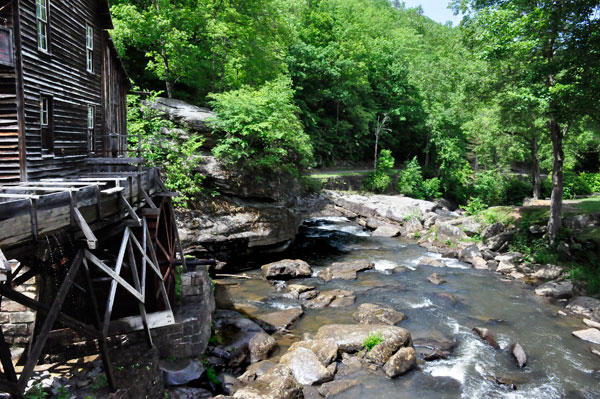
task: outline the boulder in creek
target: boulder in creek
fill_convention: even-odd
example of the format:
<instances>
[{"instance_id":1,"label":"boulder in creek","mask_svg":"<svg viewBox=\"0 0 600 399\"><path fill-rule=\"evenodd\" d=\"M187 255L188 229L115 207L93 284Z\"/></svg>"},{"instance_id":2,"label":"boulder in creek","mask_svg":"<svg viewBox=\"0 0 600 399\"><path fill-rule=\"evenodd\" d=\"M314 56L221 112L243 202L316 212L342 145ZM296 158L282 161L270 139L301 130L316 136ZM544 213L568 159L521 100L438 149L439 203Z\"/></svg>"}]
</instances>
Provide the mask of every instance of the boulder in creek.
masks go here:
<instances>
[{"instance_id":1,"label":"boulder in creek","mask_svg":"<svg viewBox=\"0 0 600 399\"><path fill-rule=\"evenodd\" d=\"M325 367L317 356L312 350L302 347L296 347L293 351L289 351L281 358L280 363L288 366L291 370L294 377L300 384L307 385L317 384L333 380L333 374Z\"/></svg>"},{"instance_id":2,"label":"boulder in creek","mask_svg":"<svg viewBox=\"0 0 600 399\"><path fill-rule=\"evenodd\" d=\"M442 252L442 258L458 258L459 254L457 250L455 249L447 249Z\"/></svg>"},{"instance_id":3,"label":"boulder in creek","mask_svg":"<svg viewBox=\"0 0 600 399\"><path fill-rule=\"evenodd\" d=\"M483 229L480 235L481 240L485 240L498 235L504 233L506 229L503 223L499 222L496 222L488 226Z\"/></svg>"},{"instance_id":4,"label":"boulder in creek","mask_svg":"<svg viewBox=\"0 0 600 399\"><path fill-rule=\"evenodd\" d=\"M481 257L476 257L471 261L473 268L480 270L489 270L489 268L488 261Z\"/></svg>"},{"instance_id":5,"label":"boulder in creek","mask_svg":"<svg viewBox=\"0 0 600 399\"><path fill-rule=\"evenodd\" d=\"M374 263L369 261L356 261L352 262L336 262L318 273L318 277L327 282L333 279L353 280L357 278L357 273L362 271L369 270L374 268Z\"/></svg>"},{"instance_id":6,"label":"boulder in creek","mask_svg":"<svg viewBox=\"0 0 600 399\"><path fill-rule=\"evenodd\" d=\"M463 262L469 263L473 264L475 258L482 258L482 256L481 252L477 246L476 244L473 244L468 246L460 251L458 259Z\"/></svg>"},{"instance_id":7,"label":"boulder in creek","mask_svg":"<svg viewBox=\"0 0 600 399\"><path fill-rule=\"evenodd\" d=\"M238 390L233 396L236 399L303 399L302 387L294 377L290 368L284 364L279 364L270 369L264 374L257 378L255 382Z\"/></svg>"},{"instance_id":8,"label":"boulder in creek","mask_svg":"<svg viewBox=\"0 0 600 399\"><path fill-rule=\"evenodd\" d=\"M590 328L588 329L575 331L571 333L576 337L582 340L593 343L593 344L600 345L600 330L599 330L595 328Z\"/></svg>"},{"instance_id":9,"label":"boulder in creek","mask_svg":"<svg viewBox=\"0 0 600 399\"><path fill-rule=\"evenodd\" d=\"M262 275L267 279L281 280L285 280L303 277L310 277L312 273L311 267L305 262L301 260L290 260L289 259L263 265L261 268Z\"/></svg>"},{"instance_id":10,"label":"boulder in creek","mask_svg":"<svg viewBox=\"0 0 600 399\"><path fill-rule=\"evenodd\" d=\"M402 235L410 235L419 232L423 229L423 225L419 219L415 217L408 219L403 225L402 228Z\"/></svg>"},{"instance_id":11,"label":"boulder in creek","mask_svg":"<svg viewBox=\"0 0 600 399\"><path fill-rule=\"evenodd\" d=\"M403 337L399 336L391 339L385 340L376 345L370 350L366 353L365 359L371 363L379 367L383 366L400 348L404 347L405 343Z\"/></svg>"},{"instance_id":12,"label":"boulder in creek","mask_svg":"<svg viewBox=\"0 0 600 399\"><path fill-rule=\"evenodd\" d=\"M337 395L340 393L360 384L359 380L353 379L346 380L338 380L325 383L321 385L318 389L320 395L326 398Z\"/></svg>"},{"instance_id":13,"label":"boulder in creek","mask_svg":"<svg viewBox=\"0 0 600 399\"><path fill-rule=\"evenodd\" d=\"M437 273L432 273L427 279L429 282L435 285L440 285L446 283L447 281L441 278L441 276Z\"/></svg>"},{"instance_id":14,"label":"boulder in creek","mask_svg":"<svg viewBox=\"0 0 600 399\"><path fill-rule=\"evenodd\" d=\"M573 284L569 281L562 281L558 282L552 281L541 285L535 289L535 294L539 296L544 296L558 298L570 298L573 294Z\"/></svg>"},{"instance_id":15,"label":"boulder in creek","mask_svg":"<svg viewBox=\"0 0 600 399\"><path fill-rule=\"evenodd\" d=\"M438 267L442 268L447 266L446 264L436 259L428 257L424 257L419 260L418 266L425 266Z\"/></svg>"},{"instance_id":16,"label":"boulder in creek","mask_svg":"<svg viewBox=\"0 0 600 399\"><path fill-rule=\"evenodd\" d=\"M440 359L446 359L451 356L457 344L451 339L436 331L424 331L420 332L416 332L412 334L413 344L418 358L421 358L426 361L430 361Z\"/></svg>"},{"instance_id":17,"label":"boulder in creek","mask_svg":"<svg viewBox=\"0 0 600 399\"><path fill-rule=\"evenodd\" d=\"M477 222L474 217L470 216L463 219L461 224L462 228L463 231L470 237L472 237L480 233L482 229L482 227L481 223Z\"/></svg>"},{"instance_id":18,"label":"boulder in creek","mask_svg":"<svg viewBox=\"0 0 600 399\"><path fill-rule=\"evenodd\" d=\"M474 327L473 330L479 337L491 346L496 349L500 349L499 345L493 336L487 328Z\"/></svg>"},{"instance_id":19,"label":"boulder in creek","mask_svg":"<svg viewBox=\"0 0 600 399\"><path fill-rule=\"evenodd\" d=\"M267 359L269 354L277 345L276 340L265 332L259 332L249 341L248 346L249 351L250 355L250 363L254 363L263 360Z\"/></svg>"},{"instance_id":20,"label":"boulder in creek","mask_svg":"<svg viewBox=\"0 0 600 399\"><path fill-rule=\"evenodd\" d=\"M205 369L201 363L188 359L180 359L173 361L160 361L159 368L163 378L164 384L170 386L184 385L192 381L200 378L204 373Z\"/></svg>"},{"instance_id":21,"label":"boulder in creek","mask_svg":"<svg viewBox=\"0 0 600 399\"><path fill-rule=\"evenodd\" d=\"M464 240L468 239L468 236L458 227L446 222L436 223L437 229L437 241L444 242L448 240L455 242L455 241Z\"/></svg>"},{"instance_id":22,"label":"boulder in creek","mask_svg":"<svg viewBox=\"0 0 600 399\"><path fill-rule=\"evenodd\" d=\"M329 366L333 362L337 359L338 355L338 346L334 339L311 339L296 342L289 347L288 352L292 352L298 348L302 347L310 350L314 352L325 367Z\"/></svg>"},{"instance_id":23,"label":"boulder in creek","mask_svg":"<svg viewBox=\"0 0 600 399\"><path fill-rule=\"evenodd\" d=\"M316 298L303 302L303 306L306 308L314 308L337 307L345 307L353 305L357 296L352 292L347 290L337 289L336 290L322 291Z\"/></svg>"},{"instance_id":24,"label":"boulder in creek","mask_svg":"<svg viewBox=\"0 0 600 399\"><path fill-rule=\"evenodd\" d=\"M314 339L333 339L337 344L341 352L356 352L362 350L365 339L371 335L380 335L383 340L398 340L403 343L403 346L411 346L412 342L410 334L406 329L398 327L385 325L357 324L332 324L320 327Z\"/></svg>"},{"instance_id":25,"label":"boulder in creek","mask_svg":"<svg viewBox=\"0 0 600 399\"><path fill-rule=\"evenodd\" d=\"M311 299L317 295L318 295L318 290L316 290L314 286L309 286L297 284L289 284L287 287L289 292L289 296L293 299L298 299L302 300L307 299Z\"/></svg>"},{"instance_id":26,"label":"boulder in creek","mask_svg":"<svg viewBox=\"0 0 600 399\"><path fill-rule=\"evenodd\" d=\"M410 347L404 347L399 350L387 361L383 367L383 370L388 378L394 378L406 373L417 365L416 356L414 348Z\"/></svg>"},{"instance_id":27,"label":"boulder in creek","mask_svg":"<svg viewBox=\"0 0 600 399\"><path fill-rule=\"evenodd\" d=\"M304 311L300 308L291 308L262 315L256 316L260 324L264 324L263 328L274 331L283 329L287 328L300 318Z\"/></svg>"},{"instance_id":28,"label":"boulder in creek","mask_svg":"<svg viewBox=\"0 0 600 399\"><path fill-rule=\"evenodd\" d=\"M587 319L583 319L583 323L587 326L593 328L595 328L600 329L600 322L598 322L591 320Z\"/></svg>"},{"instance_id":29,"label":"boulder in creek","mask_svg":"<svg viewBox=\"0 0 600 399\"><path fill-rule=\"evenodd\" d=\"M385 307L380 305L368 303L362 303L353 314L353 318L358 322L362 324L383 324L394 325L404 320L407 317L402 313L391 308Z\"/></svg>"},{"instance_id":30,"label":"boulder in creek","mask_svg":"<svg viewBox=\"0 0 600 399\"><path fill-rule=\"evenodd\" d=\"M521 345L518 343L514 343L516 344L512 345L511 352L512 357L513 357L517 364L519 368L522 368L526 365L527 361L527 357L525 352Z\"/></svg>"},{"instance_id":31,"label":"boulder in creek","mask_svg":"<svg viewBox=\"0 0 600 399\"><path fill-rule=\"evenodd\" d=\"M533 275L533 277L546 280L553 280L557 278L562 274L563 268L558 266L552 265L546 265L538 269Z\"/></svg>"},{"instance_id":32,"label":"boulder in creek","mask_svg":"<svg viewBox=\"0 0 600 399\"><path fill-rule=\"evenodd\" d=\"M505 261L500 261L496 269L496 272L504 274L509 274L515 271L516 271L516 265L512 263Z\"/></svg>"},{"instance_id":33,"label":"boulder in creek","mask_svg":"<svg viewBox=\"0 0 600 399\"><path fill-rule=\"evenodd\" d=\"M400 229L398 226L387 224L382 224L373 231L372 236L377 237L395 237L399 235L400 233Z\"/></svg>"},{"instance_id":34,"label":"boulder in creek","mask_svg":"<svg viewBox=\"0 0 600 399\"><path fill-rule=\"evenodd\" d=\"M572 299L566 307L569 310L574 313L585 317L591 320L595 321L600 322L600 300L598 299L585 296L577 296Z\"/></svg>"},{"instance_id":35,"label":"boulder in creek","mask_svg":"<svg viewBox=\"0 0 600 399\"><path fill-rule=\"evenodd\" d=\"M264 360L250 365L246 369L246 371L237 379L242 383L246 384L256 380L258 378L263 375L272 368L278 364L268 360Z\"/></svg>"}]
</instances>

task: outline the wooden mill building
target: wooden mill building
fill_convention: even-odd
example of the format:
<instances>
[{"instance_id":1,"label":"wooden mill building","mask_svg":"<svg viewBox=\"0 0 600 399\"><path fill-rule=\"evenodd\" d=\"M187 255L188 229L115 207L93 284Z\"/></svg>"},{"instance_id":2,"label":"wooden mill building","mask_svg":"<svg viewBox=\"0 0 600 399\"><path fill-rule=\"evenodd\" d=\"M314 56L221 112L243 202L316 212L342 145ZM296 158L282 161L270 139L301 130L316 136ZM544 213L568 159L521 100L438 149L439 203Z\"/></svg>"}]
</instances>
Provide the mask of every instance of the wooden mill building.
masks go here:
<instances>
[{"instance_id":1,"label":"wooden mill building","mask_svg":"<svg viewBox=\"0 0 600 399\"><path fill-rule=\"evenodd\" d=\"M128 318L131 329L143 329L151 346L152 342L149 327L174 323L170 302L173 298L175 266L184 262L178 239L170 193L161 182L157 169L142 169L139 148L127 148L126 95L130 87L129 79L107 30L112 28L108 2L104 0L0 0L0 300L10 300L37 312L22 370L16 373L11 360L10 345L5 338L6 325L0 323L0 391L11 393L15 397L21 396L46 345L50 333L58 327L97 340L111 387L114 380L106 344L117 319ZM25 295L18 287L34 281L38 287L37 296Z\"/></svg>"}]
</instances>

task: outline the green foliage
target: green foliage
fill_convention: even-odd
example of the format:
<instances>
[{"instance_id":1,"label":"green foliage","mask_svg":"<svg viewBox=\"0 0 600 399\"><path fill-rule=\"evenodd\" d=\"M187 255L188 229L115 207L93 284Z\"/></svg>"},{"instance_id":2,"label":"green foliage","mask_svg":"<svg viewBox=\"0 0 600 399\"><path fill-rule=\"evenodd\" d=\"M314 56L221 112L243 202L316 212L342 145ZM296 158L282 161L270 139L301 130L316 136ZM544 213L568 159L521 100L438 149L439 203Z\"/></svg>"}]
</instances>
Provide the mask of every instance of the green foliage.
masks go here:
<instances>
[{"instance_id":1,"label":"green foliage","mask_svg":"<svg viewBox=\"0 0 600 399\"><path fill-rule=\"evenodd\" d=\"M215 370L207 361L203 361L203 364L206 371L206 376L209 382L211 382L214 386L219 387L222 383L220 379L219 379Z\"/></svg>"},{"instance_id":2,"label":"green foliage","mask_svg":"<svg viewBox=\"0 0 600 399\"><path fill-rule=\"evenodd\" d=\"M395 162L390 150L382 149L377 160L377 167L376 171L368 175L364 180L363 185L366 190L378 193L382 193L386 192L390 185L392 180L390 174L394 166Z\"/></svg>"},{"instance_id":3,"label":"green foliage","mask_svg":"<svg viewBox=\"0 0 600 399\"><path fill-rule=\"evenodd\" d=\"M33 384L31 388L26 392L25 397L27 399L43 399L48 398L48 394L43 388L40 382L35 384Z\"/></svg>"},{"instance_id":4,"label":"green foliage","mask_svg":"<svg viewBox=\"0 0 600 399\"><path fill-rule=\"evenodd\" d=\"M399 174L397 186L398 192L410 197L420 199L432 199L441 197L441 181L439 178L435 178L424 180L423 178L421 166L420 166L416 157L414 157L411 161L406 164Z\"/></svg>"},{"instance_id":5,"label":"green foliage","mask_svg":"<svg viewBox=\"0 0 600 399\"><path fill-rule=\"evenodd\" d=\"M57 399L70 399L72 395L71 393L66 387L62 386L58 388L57 393Z\"/></svg>"},{"instance_id":6,"label":"green foliage","mask_svg":"<svg viewBox=\"0 0 600 399\"><path fill-rule=\"evenodd\" d=\"M476 215L483 211L484 209L488 208L488 205L484 203L482 199L479 197L471 197L468 202L466 206L464 206L464 209L467 215Z\"/></svg>"},{"instance_id":7,"label":"green foliage","mask_svg":"<svg viewBox=\"0 0 600 399\"><path fill-rule=\"evenodd\" d=\"M175 271L175 298L177 302L181 301L182 297L182 277L183 267L181 264L180 266L176 266Z\"/></svg>"},{"instance_id":8,"label":"green foliage","mask_svg":"<svg viewBox=\"0 0 600 399\"><path fill-rule=\"evenodd\" d=\"M247 87L238 90L217 94L210 94L211 104L214 109L216 116L210 123L220 137L213 151L214 155L230 165L234 165L250 174L257 172L278 174L283 173L293 176L299 176L312 162L312 148L309 137L304 133L302 125L297 116L299 110L293 103L293 92L289 78L282 77L264 85L258 89Z\"/></svg>"},{"instance_id":9,"label":"green foliage","mask_svg":"<svg viewBox=\"0 0 600 399\"><path fill-rule=\"evenodd\" d=\"M372 333L367 336L363 342L363 348L365 348L368 352L372 349L377 345L383 342L384 342L384 340L380 333Z\"/></svg>"},{"instance_id":10,"label":"green foliage","mask_svg":"<svg viewBox=\"0 0 600 399\"><path fill-rule=\"evenodd\" d=\"M108 387L108 380L106 374L102 373L104 374L99 374L95 379L93 384L91 385L92 389L99 389L103 388Z\"/></svg>"}]
</instances>

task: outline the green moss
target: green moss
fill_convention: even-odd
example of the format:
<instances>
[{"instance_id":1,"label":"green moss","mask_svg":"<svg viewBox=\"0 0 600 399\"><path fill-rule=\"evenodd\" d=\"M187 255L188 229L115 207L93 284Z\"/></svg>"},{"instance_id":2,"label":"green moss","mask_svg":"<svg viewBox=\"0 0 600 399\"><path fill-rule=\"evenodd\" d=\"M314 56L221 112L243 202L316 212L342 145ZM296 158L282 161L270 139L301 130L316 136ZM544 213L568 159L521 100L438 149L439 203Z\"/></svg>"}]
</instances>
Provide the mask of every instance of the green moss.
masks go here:
<instances>
[{"instance_id":1,"label":"green moss","mask_svg":"<svg viewBox=\"0 0 600 399\"><path fill-rule=\"evenodd\" d=\"M363 347L368 351L369 351L374 348L378 344L383 342L384 340L380 333L371 333L363 342Z\"/></svg>"}]
</instances>

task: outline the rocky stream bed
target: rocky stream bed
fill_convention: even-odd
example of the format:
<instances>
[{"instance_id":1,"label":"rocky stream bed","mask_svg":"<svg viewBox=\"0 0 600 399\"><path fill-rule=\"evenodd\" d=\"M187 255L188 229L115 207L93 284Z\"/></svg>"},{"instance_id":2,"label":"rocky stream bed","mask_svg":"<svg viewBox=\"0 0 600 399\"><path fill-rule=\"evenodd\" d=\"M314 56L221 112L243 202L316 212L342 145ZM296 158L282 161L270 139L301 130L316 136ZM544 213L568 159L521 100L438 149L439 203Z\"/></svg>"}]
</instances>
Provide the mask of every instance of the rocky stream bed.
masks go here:
<instances>
[{"instance_id":1,"label":"rocky stream bed","mask_svg":"<svg viewBox=\"0 0 600 399\"><path fill-rule=\"evenodd\" d=\"M293 246L284 255L287 259L216 281L217 304L222 308L215 315L215 337L208 351L208 362L222 374L224 392L235 398L453 398L600 398L599 300L580 295L579 288L563 278L562 269L549 265L524 264L519 254L501 252L502 241L511 234L500 226L474 226L451 212L420 201L388 208L381 197L371 209L365 200L356 208L338 197L329 211L305 221ZM468 229L487 229L479 246L456 237L468 237ZM428 237L423 230L438 224L436 238ZM376 337L376 345L368 351L364 341ZM448 239L460 241L461 245L443 248Z\"/></svg>"}]
</instances>

